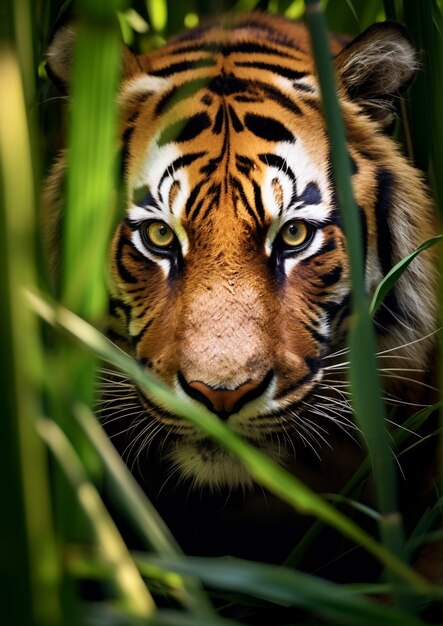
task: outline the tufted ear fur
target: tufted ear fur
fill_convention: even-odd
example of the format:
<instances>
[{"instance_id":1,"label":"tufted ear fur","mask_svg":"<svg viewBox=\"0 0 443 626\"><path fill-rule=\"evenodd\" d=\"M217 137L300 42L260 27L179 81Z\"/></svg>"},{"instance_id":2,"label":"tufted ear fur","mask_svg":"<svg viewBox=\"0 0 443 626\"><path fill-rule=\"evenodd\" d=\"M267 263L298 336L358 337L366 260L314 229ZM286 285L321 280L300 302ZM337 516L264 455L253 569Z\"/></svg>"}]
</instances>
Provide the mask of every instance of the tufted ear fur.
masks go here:
<instances>
[{"instance_id":1,"label":"tufted ear fur","mask_svg":"<svg viewBox=\"0 0 443 626\"><path fill-rule=\"evenodd\" d=\"M337 55L335 60L338 78L350 97L360 105L372 119L376 120L384 130L389 130L395 120L396 101L402 92L411 82L418 67L416 54L406 31L401 25L394 22L386 22L373 25L352 41Z\"/></svg>"},{"instance_id":2,"label":"tufted ear fur","mask_svg":"<svg viewBox=\"0 0 443 626\"><path fill-rule=\"evenodd\" d=\"M46 67L47 74L56 87L65 93L69 92L69 88L71 80L72 74L74 51L76 36L76 25L71 23L59 29L56 33L48 49L46 56L47 60ZM122 72L123 78L127 78L141 71L137 58L126 48L122 48Z\"/></svg>"}]
</instances>

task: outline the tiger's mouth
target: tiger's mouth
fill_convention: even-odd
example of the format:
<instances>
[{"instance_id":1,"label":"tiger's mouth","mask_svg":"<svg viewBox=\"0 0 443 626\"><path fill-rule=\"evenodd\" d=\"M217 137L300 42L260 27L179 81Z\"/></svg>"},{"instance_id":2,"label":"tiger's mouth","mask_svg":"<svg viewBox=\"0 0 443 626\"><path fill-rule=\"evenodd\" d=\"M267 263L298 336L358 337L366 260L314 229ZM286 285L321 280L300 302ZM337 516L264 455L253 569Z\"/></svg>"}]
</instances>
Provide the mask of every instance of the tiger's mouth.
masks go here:
<instances>
[{"instance_id":1,"label":"tiger's mouth","mask_svg":"<svg viewBox=\"0 0 443 626\"><path fill-rule=\"evenodd\" d=\"M255 485L252 477L242 462L232 453L205 435L192 424L180 417L153 404L151 400L140 394L150 419L156 426L153 431L158 441L160 460L168 467L167 472L178 478L178 482L183 481L190 483L194 489L206 487L210 489L233 488L251 488ZM325 443L326 430L315 426L304 416L303 402L297 402L298 409L296 413L294 407L280 408L271 412L258 413L245 418L237 414L232 415L228 425L238 435L250 445L284 467L290 467L299 455L307 450L319 461L321 457L321 449ZM309 394L303 398L308 399Z\"/></svg>"},{"instance_id":2,"label":"tiger's mouth","mask_svg":"<svg viewBox=\"0 0 443 626\"><path fill-rule=\"evenodd\" d=\"M126 462L130 465L133 457L138 460L146 455L157 458L166 476L174 476L178 483L183 481L195 488L206 487L210 489L253 487L254 482L245 466L236 456L208 437L191 422L161 406L137 388L133 387L136 409L128 415L136 415L136 419L127 422L124 439L121 444ZM277 395L273 386L273 375L268 374L271 384L266 386L266 394L259 398L251 398L237 413L230 413L227 417L215 414L221 420L226 421L229 428L249 444L283 467L292 468L303 459L307 462L316 464L321 462L338 427L351 428L337 417L337 405L332 403L328 410L325 400L320 400L325 392L322 388L325 384L320 380L311 379L310 384L303 384L303 394L283 404ZM191 402L201 403L191 398Z\"/></svg>"}]
</instances>

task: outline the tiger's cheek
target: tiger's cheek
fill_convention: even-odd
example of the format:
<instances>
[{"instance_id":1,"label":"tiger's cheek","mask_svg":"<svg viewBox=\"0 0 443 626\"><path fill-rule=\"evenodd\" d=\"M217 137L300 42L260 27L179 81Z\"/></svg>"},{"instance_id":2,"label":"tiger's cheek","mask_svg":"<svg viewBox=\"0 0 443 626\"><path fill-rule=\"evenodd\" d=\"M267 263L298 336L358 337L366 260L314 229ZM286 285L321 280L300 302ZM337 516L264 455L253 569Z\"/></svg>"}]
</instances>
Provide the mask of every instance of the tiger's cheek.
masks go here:
<instances>
[{"instance_id":1,"label":"tiger's cheek","mask_svg":"<svg viewBox=\"0 0 443 626\"><path fill-rule=\"evenodd\" d=\"M169 282L162 268L148 258L141 258L130 242L125 227L121 226L117 231L111 247L110 291L112 295L112 300L117 303L114 307L119 314L120 320L119 332L128 337L129 341L125 347L142 364L160 375L166 382L170 381L169 372L174 370L174 363L170 353L173 353L177 322L179 318L180 298L176 288ZM171 364L165 368L165 364Z\"/></svg>"},{"instance_id":2,"label":"tiger's cheek","mask_svg":"<svg viewBox=\"0 0 443 626\"><path fill-rule=\"evenodd\" d=\"M300 262L287 276L281 298L283 312L282 320L294 320L294 326L288 325L289 340L294 351L306 355L310 358L320 358L335 341L330 328L339 317L341 322L345 320L349 312L349 297L350 291L349 266L343 233L338 227L331 226L324 229L325 240L330 251Z\"/></svg>"}]
</instances>

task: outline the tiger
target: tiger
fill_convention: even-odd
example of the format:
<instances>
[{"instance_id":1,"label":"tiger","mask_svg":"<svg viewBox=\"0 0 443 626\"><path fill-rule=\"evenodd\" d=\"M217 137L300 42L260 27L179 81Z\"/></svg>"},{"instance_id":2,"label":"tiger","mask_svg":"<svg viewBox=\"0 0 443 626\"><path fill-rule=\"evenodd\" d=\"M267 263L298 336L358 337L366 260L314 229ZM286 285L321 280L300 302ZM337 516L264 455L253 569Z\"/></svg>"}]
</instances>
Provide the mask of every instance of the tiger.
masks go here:
<instances>
[{"instance_id":1,"label":"tiger","mask_svg":"<svg viewBox=\"0 0 443 626\"><path fill-rule=\"evenodd\" d=\"M284 17L256 12L212 19L173 37L160 48L137 56L125 49L118 99L120 111L120 150L126 210L113 236L109 254L109 308L108 337L136 359L139 365L193 405L207 409L237 434L317 491L338 493L366 457L350 403L347 337L352 313L350 269L320 90L307 27ZM103 387L103 423L111 439L189 553L236 554L253 558L260 544L262 559L280 560L297 537L293 517L283 503L261 491L240 461L192 425L115 372L106 372ZM437 232L431 199L422 174L413 166L392 137L399 101L418 69L417 55L403 26L393 22L376 23L354 39L331 35L330 42L363 243L365 289L369 299L391 267ZM374 317L378 362L386 400L400 406L429 404L437 306L437 266L434 252L428 251L416 257L382 303ZM74 33L68 26L57 33L48 53L48 69L58 82L69 86ZM46 185L48 247L54 251L65 164L60 156ZM411 508L410 485L405 481ZM307 529L299 519L296 528Z\"/></svg>"}]
</instances>

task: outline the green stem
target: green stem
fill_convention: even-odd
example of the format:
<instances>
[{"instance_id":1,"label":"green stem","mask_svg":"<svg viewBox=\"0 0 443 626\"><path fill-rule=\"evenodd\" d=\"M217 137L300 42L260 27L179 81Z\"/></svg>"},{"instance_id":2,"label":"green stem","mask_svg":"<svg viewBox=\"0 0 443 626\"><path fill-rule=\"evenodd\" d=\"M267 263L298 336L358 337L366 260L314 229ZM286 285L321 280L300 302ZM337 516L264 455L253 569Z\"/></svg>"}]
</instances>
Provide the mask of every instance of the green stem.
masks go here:
<instances>
[{"instance_id":1,"label":"green stem","mask_svg":"<svg viewBox=\"0 0 443 626\"><path fill-rule=\"evenodd\" d=\"M382 520L389 518L389 526L381 521L380 530L383 542L390 551L401 559L405 559L403 530L401 517L397 512L397 495L396 474L392 452L389 446L385 425L385 412L375 358L376 346L374 330L369 314L364 278L365 274L363 256L362 231L359 215L353 196L350 161L346 146L346 134L336 89L325 20L318 0L305 0L307 22L309 29L322 97L323 109L329 136L335 185L346 236L352 288L352 312L349 339L351 361L350 378L353 402L357 420L362 428L372 461L377 498ZM390 528L395 521L396 539ZM400 601L403 606L408 603L401 597Z\"/></svg>"}]
</instances>

